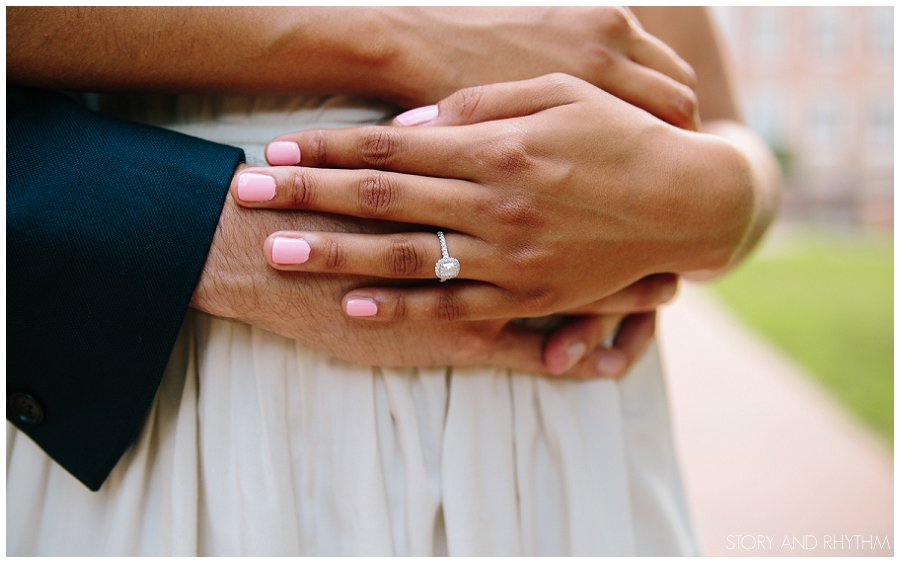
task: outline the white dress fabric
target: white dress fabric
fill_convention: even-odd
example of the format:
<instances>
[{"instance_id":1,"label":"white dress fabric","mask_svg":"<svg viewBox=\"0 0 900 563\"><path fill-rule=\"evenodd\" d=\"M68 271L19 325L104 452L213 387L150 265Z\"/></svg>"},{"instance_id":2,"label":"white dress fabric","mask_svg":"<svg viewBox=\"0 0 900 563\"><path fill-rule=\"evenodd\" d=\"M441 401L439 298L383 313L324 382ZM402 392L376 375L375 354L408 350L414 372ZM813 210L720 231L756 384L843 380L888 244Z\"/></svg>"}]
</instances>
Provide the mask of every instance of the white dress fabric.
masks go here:
<instances>
[{"instance_id":1,"label":"white dress fabric","mask_svg":"<svg viewBox=\"0 0 900 563\"><path fill-rule=\"evenodd\" d=\"M671 440L667 402L658 354L654 344L623 380L579 382L547 379L504 369L385 368L347 364L297 342L247 325L189 311L143 431L98 493L90 491L42 452L29 438L7 423L7 555L689 555L697 554ZM246 149L251 164L262 164L265 142L289 130L381 122L390 107L349 97L122 96L92 99L103 108L112 99L118 114Z\"/></svg>"}]
</instances>

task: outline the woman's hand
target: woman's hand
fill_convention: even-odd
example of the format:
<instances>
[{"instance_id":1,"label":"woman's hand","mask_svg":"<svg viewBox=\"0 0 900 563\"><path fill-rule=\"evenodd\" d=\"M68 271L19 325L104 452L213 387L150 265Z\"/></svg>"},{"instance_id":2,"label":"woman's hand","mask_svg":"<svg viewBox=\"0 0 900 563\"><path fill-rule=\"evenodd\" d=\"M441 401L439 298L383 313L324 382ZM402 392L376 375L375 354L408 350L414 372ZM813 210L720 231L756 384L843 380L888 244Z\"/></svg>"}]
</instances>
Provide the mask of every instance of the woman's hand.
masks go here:
<instances>
[{"instance_id":1,"label":"woman's hand","mask_svg":"<svg viewBox=\"0 0 900 563\"><path fill-rule=\"evenodd\" d=\"M288 209L305 209L432 226L445 230L449 253L462 263L458 280L406 288L374 287L355 289L344 296L344 310L355 315L355 303L367 300L366 319L467 320L538 316L564 311L577 311L653 273L719 269L727 264L741 243L753 213L754 195L747 163L732 145L719 137L682 131L580 80L561 74L531 80L466 89L441 102L432 127L374 127L339 130L311 130L280 137L277 142L298 144L301 165L351 168L355 170L284 168L252 169L232 185L232 194L243 206ZM265 254L271 266L280 270L362 274L386 278L435 279L434 263L442 256L434 229L416 228L417 232L371 235L316 232L275 233L266 241ZM302 264L272 256L281 238L301 238L310 250Z\"/></svg>"},{"instance_id":2,"label":"woman's hand","mask_svg":"<svg viewBox=\"0 0 900 563\"><path fill-rule=\"evenodd\" d=\"M362 222L344 217L243 209L228 197L200 280L190 305L210 314L239 320L303 342L338 358L360 364L391 366L499 366L532 373L578 378L619 377L640 355L652 335L652 316L638 312L653 310L674 295L677 281L673 276L651 276L583 310L551 333L527 329L506 319L473 322L407 321L373 324L342 314L340 297L351 289L374 281L355 277L308 274L300 275L268 268L259 249L271 231L307 229L376 232L393 226L374 222ZM611 348L598 345L616 329L621 324Z\"/></svg>"}]
</instances>

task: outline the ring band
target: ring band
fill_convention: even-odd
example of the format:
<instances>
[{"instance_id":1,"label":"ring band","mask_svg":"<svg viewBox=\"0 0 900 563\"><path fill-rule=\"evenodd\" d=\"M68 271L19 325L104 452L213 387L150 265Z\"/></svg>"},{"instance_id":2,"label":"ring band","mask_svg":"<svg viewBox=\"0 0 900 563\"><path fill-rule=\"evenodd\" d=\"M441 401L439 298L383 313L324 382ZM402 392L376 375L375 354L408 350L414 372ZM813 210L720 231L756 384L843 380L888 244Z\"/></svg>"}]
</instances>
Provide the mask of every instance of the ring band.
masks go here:
<instances>
[{"instance_id":1,"label":"ring band","mask_svg":"<svg viewBox=\"0 0 900 563\"><path fill-rule=\"evenodd\" d=\"M440 241L442 256L435 264L435 273L442 283L459 275L460 268L460 264L458 260L449 256L445 237L442 231L438 231L437 235Z\"/></svg>"}]
</instances>

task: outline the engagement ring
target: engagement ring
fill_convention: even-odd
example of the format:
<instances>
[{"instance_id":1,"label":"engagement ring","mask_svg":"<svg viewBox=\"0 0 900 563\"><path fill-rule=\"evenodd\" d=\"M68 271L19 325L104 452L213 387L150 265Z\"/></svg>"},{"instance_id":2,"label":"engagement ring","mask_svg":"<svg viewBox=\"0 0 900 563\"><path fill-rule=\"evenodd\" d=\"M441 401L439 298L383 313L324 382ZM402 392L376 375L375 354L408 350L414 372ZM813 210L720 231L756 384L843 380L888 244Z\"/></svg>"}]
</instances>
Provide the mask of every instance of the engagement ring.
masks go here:
<instances>
[{"instance_id":1,"label":"engagement ring","mask_svg":"<svg viewBox=\"0 0 900 563\"><path fill-rule=\"evenodd\" d=\"M435 273L442 283L459 275L460 268L460 264L458 260L449 256L445 238L442 231L438 231L437 235L440 241L442 256L435 264Z\"/></svg>"}]
</instances>

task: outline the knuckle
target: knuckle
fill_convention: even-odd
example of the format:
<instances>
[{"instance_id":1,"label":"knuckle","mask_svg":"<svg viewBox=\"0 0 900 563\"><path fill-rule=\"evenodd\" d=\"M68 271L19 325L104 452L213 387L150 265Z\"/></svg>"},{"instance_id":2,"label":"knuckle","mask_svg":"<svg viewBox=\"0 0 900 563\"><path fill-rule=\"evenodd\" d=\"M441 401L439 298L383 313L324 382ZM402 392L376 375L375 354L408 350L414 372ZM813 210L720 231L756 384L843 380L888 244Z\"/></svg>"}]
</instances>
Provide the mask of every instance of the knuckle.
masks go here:
<instances>
[{"instance_id":1,"label":"knuckle","mask_svg":"<svg viewBox=\"0 0 900 563\"><path fill-rule=\"evenodd\" d=\"M542 315L550 311L557 298L552 291L542 288L537 288L522 293L520 297L520 304L522 308L528 316L535 316Z\"/></svg>"},{"instance_id":2,"label":"knuckle","mask_svg":"<svg viewBox=\"0 0 900 563\"><path fill-rule=\"evenodd\" d=\"M530 228L535 228L541 226L540 212L534 206L532 201L527 197L523 195L513 195L497 199L493 207L493 216L497 224L515 229Z\"/></svg>"},{"instance_id":3,"label":"knuckle","mask_svg":"<svg viewBox=\"0 0 900 563\"><path fill-rule=\"evenodd\" d=\"M536 94L543 96L557 104L571 103L584 94L586 86L593 90L594 86L575 76L561 72L554 72L540 76L528 81L533 85ZM590 50L594 45L587 45L581 47L577 53L572 55L575 60L573 74L583 75L583 66L587 63Z\"/></svg>"},{"instance_id":4,"label":"knuckle","mask_svg":"<svg viewBox=\"0 0 900 563\"><path fill-rule=\"evenodd\" d=\"M555 72L542 77L542 79L545 83L545 87L562 92L571 92L575 86L583 82L582 81L568 74L560 72Z\"/></svg>"},{"instance_id":5,"label":"knuckle","mask_svg":"<svg viewBox=\"0 0 900 563\"><path fill-rule=\"evenodd\" d=\"M464 312L463 305L458 295L451 292L445 292L439 296L435 313L437 319L443 321L456 321L462 318Z\"/></svg>"},{"instance_id":6,"label":"knuckle","mask_svg":"<svg viewBox=\"0 0 900 563\"><path fill-rule=\"evenodd\" d=\"M398 190L394 182L387 175L377 172L365 173L358 186L358 204L362 213L369 216L382 216L386 214L397 204Z\"/></svg>"},{"instance_id":7,"label":"knuckle","mask_svg":"<svg viewBox=\"0 0 900 563\"><path fill-rule=\"evenodd\" d=\"M698 108L698 102L696 94L693 90L688 89L684 94L683 99L681 103L681 107L684 114L691 118L695 114Z\"/></svg>"},{"instance_id":8,"label":"knuckle","mask_svg":"<svg viewBox=\"0 0 900 563\"><path fill-rule=\"evenodd\" d=\"M368 128L363 135L359 149L361 161L366 165L377 168L389 166L396 157L399 147L400 142L398 136L387 127L375 127Z\"/></svg>"},{"instance_id":9,"label":"knuckle","mask_svg":"<svg viewBox=\"0 0 900 563\"><path fill-rule=\"evenodd\" d=\"M308 171L302 170L294 170L289 179L290 184L288 191L289 202L292 207L299 208L306 208L312 205L314 197L314 189L311 175Z\"/></svg>"},{"instance_id":10,"label":"knuckle","mask_svg":"<svg viewBox=\"0 0 900 563\"><path fill-rule=\"evenodd\" d=\"M631 21L625 9L621 7L607 7L603 12L602 20L600 25L602 32L610 36L617 36L631 31Z\"/></svg>"},{"instance_id":11,"label":"knuckle","mask_svg":"<svg viewBox=\"0 0 900 563\"><path fill-rule=\"evenodd\" d=\"M391 247L389 252L387 268L391 275L397 277L407 277L418 273L422 262L419 257L416 246L408 237L397 237L391 243Z\"/></svg>"},{"instance_id":12,"label":"knuckle","mask_svg":"<svg viewBox=\"0 0 900 563\"><path fill-rule=\"evenodd\" d=\"M541 87L542 92L554 99L563 100L574 101L589 92L593 92L596 88L592 85L578 77L563 73L557 72L541 77L542 82ZM592 63L592 51L601 47L595 44L587 44L578 55L580 61L589 68Z\"/></svg>"},{"instance_id":13,"label":"knuckle","mask_svg":"<svg viewBox=\"0 0 900 563\"><path fill-rule=\"evenodd\" d=\"M698 104L697 98L695 92L687 87L679 87L675 93L673 103L675 111L677 115L677 121L676 125L684 127L690 124L697 110Z\"/></svg>"},{"instance_id":14,"label":"knuckle","mask_svg":"<svg viewBox=\"0 0 900 563\"><path fill-rule=\"evenodd\" d=\"M307 166L319 166L327 161L327 153L326 130L319 129L313 132L310 140L308 153L303 153L304 162L309 159Z\"/></svg>"},{"instance_id":15,"label":"knuckle","mask_svg":"<svg viewBox=\"0 0 900 563\"><path fill-rule=\"evenodd\" d=\"M406 319L408 316L408 303L405 294L402 292L397 292L394 301L392 313L392 318L397 319Z\"/></svg>"},{"instance_id":16,"label":"knuckle","mask_svg":"<svg viewBox=\"0 0 900 563\"><path fill-rule=\"evenodd\" d=\"M505 139L488 143L482 151L481 160L492 170L508 175L521 175L531 172L537 164L535 159L529 153L528 149L522 141Z\"/></svg>"},{"instance_id":17,"label":"knuckle","mask_svg":"<svg viewBox=\"0 0 900 563\"><path fill-rule=\"evenodd\" d=\"M344 266L346 262L345 254L340 244L335 240L331 239L326 242L324 250L325 250L325 266L330 271L340 271Z\"/></svg>"},{"instance_id":18,"label":"knuckle","mask_svg":"<svg viewBox=\"0 0 900 563\"><path fill-rule=\"evenodd\" d=\"M484 95L484 88L480 86L476 86L463 89L456 93L453 99L454 109L459 117L464 121L470 121L474 119L477 114L482 102Z\"/></svg>"},{"instance_id":19,"label":"knuckle","mask_svg":"<svg viewBox=\"0 0 900 563\"><path fill-rule=\"evenodd\" d=\"M685 85L693 91L696 91L698 85L698 81L696 72L693 67L684 62L683 67L685 75Z\"/></svg>"},{"instance_id":20,"label":"knuckle","mask_svg":"<svg viewBox=\"0 0 900 563\"><path fill-rule=\"evenodd\" d=\"M591 51L591 61L595 71L609 71L617 62L615 54L603 45L597 45L596 48Z\"/></svg>"}]
</instances>

